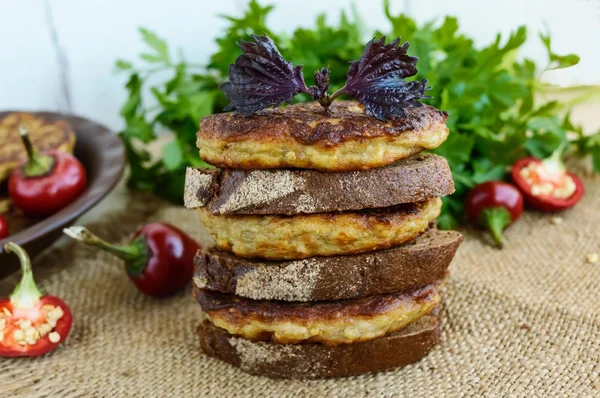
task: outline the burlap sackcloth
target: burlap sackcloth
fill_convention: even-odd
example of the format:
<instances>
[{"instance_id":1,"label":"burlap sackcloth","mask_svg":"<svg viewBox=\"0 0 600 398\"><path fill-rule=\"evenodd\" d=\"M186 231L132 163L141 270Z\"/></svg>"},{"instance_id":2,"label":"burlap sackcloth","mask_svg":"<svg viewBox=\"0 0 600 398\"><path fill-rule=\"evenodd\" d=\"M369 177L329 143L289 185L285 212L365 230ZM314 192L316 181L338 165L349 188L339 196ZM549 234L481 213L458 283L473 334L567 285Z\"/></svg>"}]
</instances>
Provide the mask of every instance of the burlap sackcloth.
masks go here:
<instances>
[{"instance_id":1,"label":"burlap sackcloth","mask_svg":"<svg viewBox=\"0 0 600 398\"><path fill-rule=\"evenodd\" d=\"M502 250L494 249L480 239L482 233L474 229L464 231L465 239L451 267L451 277L443 289L445 308L443 342L427 357L415 365L396 371L343 379L302 381L274 380L250 375L202 354L194 331L201 312L189 289L173 298L158 300L140 294L125 275L120 261L106 254L72 244L54 250L37 261L37 278L43 290L62 297L72 308L75 318L74 328L64 347L43 358L0 359L0 397L380 397L404 396L409 397L475 396L584 397L600 396L600 339L599 294L600 264L586 263L586 255L600 252L600 186L598 179L587 178L587 195L576 208L561 215L565 221L560 225L550 224L550 216L529 212L507 232L508 245ZM110 240L123 241L140 224L149 220L168 221L201 238L205 238L194 212L170 206L145 196L131 196L127 212L113 213L88 227ZM0 295L8 295L17 278L12 276L0 282Z\"/></svg>"}]
</instances>

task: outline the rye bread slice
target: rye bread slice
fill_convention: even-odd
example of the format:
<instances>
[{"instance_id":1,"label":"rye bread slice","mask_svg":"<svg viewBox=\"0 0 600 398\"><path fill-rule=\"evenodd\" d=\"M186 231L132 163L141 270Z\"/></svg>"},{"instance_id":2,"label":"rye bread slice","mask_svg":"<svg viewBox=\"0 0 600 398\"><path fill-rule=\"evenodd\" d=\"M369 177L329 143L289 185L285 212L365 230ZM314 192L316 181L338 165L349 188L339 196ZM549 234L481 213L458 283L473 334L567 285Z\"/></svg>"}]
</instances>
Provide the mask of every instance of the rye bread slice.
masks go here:
<instances>
[{"instance_id":1,"label":"rye bread slice","mask_svg":"<svg viewBox=\"0 0 600 398\"><path fill-rule=\"evenodd\" d=\"M322 172L314 170L291 170L287 169L267 170L231 170L200 168L187 168L184 201L187 208L208 207L209 211L216 215L256 214L279 214L290 215L302 213L315 213L385 207L406 203L418 202L454 193L453 179L446 158L431 154L420 154L385 167L355 172Z\"/></svg>"},{"instance_id":2,"label":"rye bread slice","mask_svg":"<svg viewBox=\"0 0 600 398\"><path fill-rule=\"evenodd\" d=\"M222 251L210 251L199 253L195 258L196 269L193 281L197 287L229 293L256 300L311 301L346 299L415 289L443 279L459 245L462 241L462 235L455 231L441 231L431 229L410 243L390 249L354 255L323 257L316 257L294 261L266 261L243 259Z\"/></svg>"},{"instance_id":3,"label":"rye bread slice","mask_svg":"<svg viewBox=\"0 0 600 398\"><path fill-rule=\"evenodd\" d=\"M329 346L317 343L308 343L291 345L260 341L252 341L231 335L224 330L215 326L206 320L197 328L201 347L205 354L219 359L252 374L278 378L312 378L343 377L387 370L404 366L419 361L438 343L441 331L441 318L438 310L423 317L397 332L369 341L345 345Z\"/></svg>"}]
</instances>

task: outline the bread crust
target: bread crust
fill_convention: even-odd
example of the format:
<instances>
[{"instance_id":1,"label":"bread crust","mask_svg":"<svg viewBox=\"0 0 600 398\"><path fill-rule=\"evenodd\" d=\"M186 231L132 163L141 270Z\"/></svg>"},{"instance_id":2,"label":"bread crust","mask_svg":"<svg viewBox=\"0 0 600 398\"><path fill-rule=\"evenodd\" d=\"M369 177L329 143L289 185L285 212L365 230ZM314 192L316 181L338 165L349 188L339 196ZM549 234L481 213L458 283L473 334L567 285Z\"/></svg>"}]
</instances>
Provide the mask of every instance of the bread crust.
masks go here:
<instances>
[{"instance_id":1,"label":"bread crust","mask_svg":"<svg viewBox=\"0 0 600 398\"><path fill-rule=\"evenodd\" d=\"M315 170L231 170L200 168L187 168L184 201L187 208L207 207L213 215L281 214L286 215L321 213L393 206L399 204L417 202L452 194L454 190L453 178L446 159L432 154L420 154L385 167L357 172L323 172Z\"/></svg>"},{"instance_id":2,"label":"bread crust","mask_svg":"<svg viewBox=\"0 0 600 398\"><path fill-rule=\"evenodd\" d=\"M194 281L196 287L228 293L256 300L313 301L347 299L400 291L406 291L430 284L443 279L459 245L462 241L462 235L455 231L440 231L433 229L424 233L412 242L389 249L367 253L343 256L321 257L291 261L266 261L243 259L219 250L209 250L198 254L195 258L195 268Z\"/></svg>"},{"instance_id":3,"label":"bread crust","mask_svg":"<svg viewBox=\"0 0 600 398\"><path fill-rule=\"evenodd\" d=\"M305 103L265 110L249 116L232 113L210 115L202 119L197 137L197 145L202 159L215 166L236 169L303 168L333 171L365 170L390 164L418 153L426 149L432 149L444 142L448 135L446 124L447 114L429 106L406 109L407 118L395 118L385 122L365 114L363 106L354 101L335 101L326 113L318 103Z\"/></svg>"},{"instance_id":4,"label":"bread crust","mask_svg":"<svg viewBox=\"0 0 600 398\"><path fill-rule=\"evenodd\" d=\"M12 170L27 160L27 154L20 137L18 130L21 125L26 126L29 130L29 136L35 149L40 152L55 150L71 153L74 149L76 137L69 123L62 121L48 122L29 113L16 112L8 115L0 120L0 182L8 178Z\"/></svg>"},{"instance_id":5,"label":"bread crust","mask_svg":"<svg viewBox=\"0 0 600 398\"><path fill-rule=\"evenodd\" d=\"M432 311L440 302L437 286L432 284L412 291L383 294L355 299L327 301L307 303L296 303L272 301L258 301L204 289L195 289L195 295L208 319L217 326L226 330L231 334L235 334L250 340L267 340L284 344L296 344L300 342L317 342L328 345L349 344L373 339L397 331Z\"/></svg>"},{"instance_id":6,"label":"bread crust","mask_svg":"<svg viewBox=\"0 0 600 398\"><path fill-rule=\"evenodd\" d=\"M429 224L439 216L441 209L441 199L437 198L427 201L400 205L392 207L339 213L325 213L290 216L260 216L256 215L214 216L205 207L197 210L204 225L214 238L217 248L233 253L240 257L278 260L360 253L392 247L414 239L428 228Z\"/></svg>"},{"instance_id":7,"label":"bread crust","mask_svg":"<svg viewBox=\"0 0 600 398\"><path fill-rule=\"evenodd\" d=\"M248 373L276 378L310 379L321 378L342 377L382 371L405 366L418 361L429 353L432 348L438 344L441 332L441 320L439 312L434 311L395 333L365 342L345 345L329 346L317 343L309 343L293 345L287 345L261 341L251 341L232 335L205 320L197 329L201 347L204 353L228 363Z\"/></svg>"}]
</instances>

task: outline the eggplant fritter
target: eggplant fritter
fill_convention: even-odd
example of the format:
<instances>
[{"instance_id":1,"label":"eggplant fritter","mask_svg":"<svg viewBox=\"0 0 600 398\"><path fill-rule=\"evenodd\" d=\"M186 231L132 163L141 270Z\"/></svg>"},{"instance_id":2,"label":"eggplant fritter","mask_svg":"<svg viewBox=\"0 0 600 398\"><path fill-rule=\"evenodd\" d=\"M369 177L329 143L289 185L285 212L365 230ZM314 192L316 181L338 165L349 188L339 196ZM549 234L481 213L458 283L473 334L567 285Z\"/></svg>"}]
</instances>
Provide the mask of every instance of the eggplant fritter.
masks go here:
<instances>
[{"instance_id":1,"label":"eggplant fritter","mask_svg":"<svg viewBox=\"0 0 600 398\"><path fill-rule=\"evenodd\" d=\"M250 340L268 340L283 344L296 344L302 342L316 342L329 345L349 344L373 339L399 330L429 313L439 304L440 300L436 285L430 285L413 291L372 296L356 299L303 303L293 303L270 301L257 301L203 289L196 289L196 297L208 319L216 326L225 329L229 333Z\"/></svg>"},{"instance_id":2,"label":"eggplant fritter","mask_svg":"<svg viewBox=\"0 0 600 398\"><path fill-rule=\"evenodd\" d=\"M393 207L334 213L323 213L289 216L259 216L255 215L215 216L204 207L197 210L204 225L213 237L219 249L231 252L240 257L260 258L278 260L360 253L392 247L414 239L427 230L429 223L435 220L440 214L442 203L440 197L423 202L399 205Z\"/></svg>"},{"instance_id":3,"label":"eggplant fritter","mask_svg":"<svg viewBox=\"0 0 600 398\"><path fill-rule=\"evenodd\" d=\"M316 169L326 171L343 171L364 170L387 165L416 154L424 150L436 148L446 140L449 131L446 125L447 114L429 106L406 109L407 118L396 118L384 122L365 114L363 106L356 102L348 101L335 101L326 113L318 103L306 103L266 110L250 116L228 113L217 114L206 117L201 121L200 130L197 135L197 144L200 149L200 156L209 163L222 168L243 169L298 168Z\"/></svg>"}]
</instances>

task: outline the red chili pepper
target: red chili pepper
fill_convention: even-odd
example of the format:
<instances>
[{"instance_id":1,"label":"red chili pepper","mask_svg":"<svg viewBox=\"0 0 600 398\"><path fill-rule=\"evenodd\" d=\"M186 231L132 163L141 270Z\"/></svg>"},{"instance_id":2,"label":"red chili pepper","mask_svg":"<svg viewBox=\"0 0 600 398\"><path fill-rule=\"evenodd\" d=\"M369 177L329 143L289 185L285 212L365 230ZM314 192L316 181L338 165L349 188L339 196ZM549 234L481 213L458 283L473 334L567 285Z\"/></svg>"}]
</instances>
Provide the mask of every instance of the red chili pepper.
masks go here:
<instances>
[{"instance_id":1,"label":"red chili pepper","mask_svg":"<svg viewBox=\"0 0 600 398\"><path fill-rule=\"evenodd\" d=\"M489 230L493 238L498 245L502 246L504 242L502 231L518 219L522 213L523 207L523 198L520 192L513 186L507 183L500 181L489 181L478 185L468 194L465 202L467 214L470 221L485 227Z\"/></svg>"},{"instance_id":2,"label":"red chili pepper","mask_svg":"<svg viewBox=\"0 0 600 398\"><path fill-rule=\"evenodd\" d=\"M152 223L143 226L136 232L131 244L122 246L112 245L99 238L83 227L74 226L64 230L66 235L90 245L95 246L114 254L126 261L126 270L130 278L141 292L151 296L167 296L175 293L187 285L191 280L194 272L193 259L200 247L198 243L180 230L168 224Z\"/></svg>"},{"instance_id":3,"label":"red chili pepper","mask_svg":"<svg viewBox=\"0 0 600 398\"><path fill-rule=\"evenodd\" d=\"M71 310L60 298L53 296L42 296L35 283L33 276L30 259L24 249L15 243L10 242L5 245L5 251L14 253L20 258L22 273L22 279L13 292L9 299L0 300L0 356L8 357L27 356L33 357L43 355L57 348L59 344L65 340L69 334L73 321Z\"/></svg>"},{"instance_id":4,"label":"red chili pepper","mask_svg":"<svg viewBox=\"0 0 600 398\"><path fill-rule=\"evenodd\" d=\"M8 223L5 218L1 215L0 216L0 240L7 238L9 235L9 227Z\"/></svg>"},{"instance_id":5,"label":"red chili pepper","mask_svg":"<svg viewBox=\"0 0 600 398\"><path fill-rule=\"evenodd\" d=\"M545 212L554 212L564 210L574 206L584 196L584 186L579 177L572 173L567 172L561 158L564 146L560 146L549 158L543 160L533 157L521 159L514 164L511 170L511 175L514 182L524 195L526 202L536 209Z\"/></svg>"},{"instance_id":6,"label":"red chili pepper","mask_svg":"<svg viewBox=\"0 0 600 398\"><path fill-rule=\"evenodd\" d=\"M19 131L28 155L28 161L23 165L13 170L8 183L9 196L15 206L30 215L43 216L52 214L65 207L76 199L85 189L87 179L85 170L81 163L73 156L67 153L56 151L40 154L35 151L30 141L26 128L21 128Z\"/></svg>"}]
</instances>

